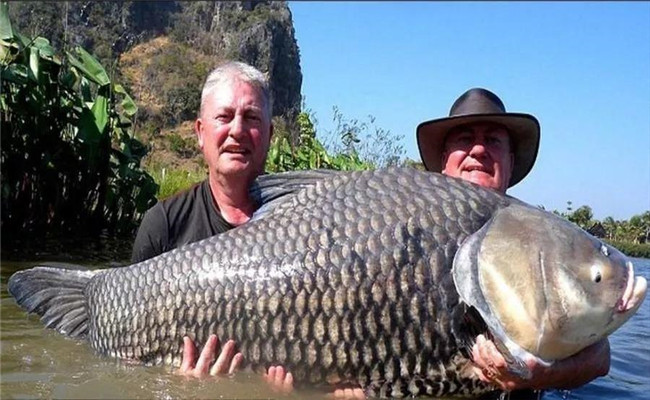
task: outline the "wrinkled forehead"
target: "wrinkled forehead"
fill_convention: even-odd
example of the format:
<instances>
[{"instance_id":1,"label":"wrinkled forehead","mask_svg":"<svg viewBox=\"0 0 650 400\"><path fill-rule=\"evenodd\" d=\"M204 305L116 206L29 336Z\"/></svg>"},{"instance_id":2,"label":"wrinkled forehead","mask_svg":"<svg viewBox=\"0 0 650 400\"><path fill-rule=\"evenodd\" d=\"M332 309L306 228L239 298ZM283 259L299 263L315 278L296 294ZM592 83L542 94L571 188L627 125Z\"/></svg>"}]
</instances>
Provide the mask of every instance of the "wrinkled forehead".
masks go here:
<instances>
[{"instance_id":1,"label":"wrinkled forehead","mask_svg":"<svg viewBox=\"0 0 650 400\"><path fill-rule=\"evenodd\" d=\"M221 79L215 83L203 93L201 106L202 110L207 106L214 107L228 107L238 105L246 106L246 108L258 108L265 113L269 113L268 117L270 118L270 114L269 105L263 89L254 83L234 76Z\"/></svg>"},{"instance_id":2,"label":"wrinkled forehead","mask_svg":"<svg viewBox=\"0 0 650 400\"><path fill-rule=\"evenodd\" d=\"M218 81L206 92L206 96L219 97L223 96L226 97L231 97L239 95L244 92L247 92L253 94L256 101L263 103L265 102L264 94L262 88L254 83L235 76L224 78Z\"/></svg>"}]
</instances>

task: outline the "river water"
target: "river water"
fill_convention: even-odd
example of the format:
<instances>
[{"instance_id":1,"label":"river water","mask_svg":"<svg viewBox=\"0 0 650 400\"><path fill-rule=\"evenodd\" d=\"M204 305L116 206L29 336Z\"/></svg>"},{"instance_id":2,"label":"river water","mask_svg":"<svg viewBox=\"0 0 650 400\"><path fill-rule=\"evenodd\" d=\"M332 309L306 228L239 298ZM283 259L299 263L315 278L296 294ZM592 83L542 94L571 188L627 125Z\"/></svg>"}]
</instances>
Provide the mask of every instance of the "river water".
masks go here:
<instances>
[{"instance_id":1,"label":"river water","mask_svg":"<svg viewBox=\"0 0 650 400\"><path fill-rule=\"evenodd\" d=\"M7 279L16 270L28 268L40 261L54 261L78 263L92 268L127 264L130 241L121 243L97 241L66 243L59 240L50 245L34 249L15 244L2 253L0 289L1 293L0 316L0 398L70 398L155 399L200 398L212 399L327 398L320 393L300 391L286 396L272 392L259 375L240 372L233 376L198 380L177 376L168 367L145 367L96 356L86 342L69 339L49 330L45 330L36 317L26 315L15 303L6 290ZM647 400L650 396L650 301L646 300L636 315L610 337L612 353L612 367L608 375L570 392L550 391L542 397L551 400L570 399L616 399ZM650 280L650 259L634 259L635 271Z\"/></svg>"}]
</instances>

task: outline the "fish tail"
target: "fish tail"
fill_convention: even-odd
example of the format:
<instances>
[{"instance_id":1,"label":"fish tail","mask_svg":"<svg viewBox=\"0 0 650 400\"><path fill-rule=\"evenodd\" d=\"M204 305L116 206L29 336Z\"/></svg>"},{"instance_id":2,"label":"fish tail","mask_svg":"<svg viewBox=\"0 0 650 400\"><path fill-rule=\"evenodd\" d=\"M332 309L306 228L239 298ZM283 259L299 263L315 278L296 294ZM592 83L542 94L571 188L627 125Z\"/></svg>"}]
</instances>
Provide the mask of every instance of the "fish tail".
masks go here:
<instances>
[{"instance_id":1,"label":"fish tail","mask_svg":"<svg viewBox=\"0 0 650 400\"><path fill-rule=\"evenodd\" d=\"M98 272L89 270L84 267L67 264L53 264L49 265L41 265L25 270L14 273L8 281L8 290L19 305L30 313L34 313L40 316L43 323L48 327L70 337L77 338L82 338L86 336L88 329L88 320L87 303L84 293L84 289L89 281Z\"/></svg>"}]
</instances>

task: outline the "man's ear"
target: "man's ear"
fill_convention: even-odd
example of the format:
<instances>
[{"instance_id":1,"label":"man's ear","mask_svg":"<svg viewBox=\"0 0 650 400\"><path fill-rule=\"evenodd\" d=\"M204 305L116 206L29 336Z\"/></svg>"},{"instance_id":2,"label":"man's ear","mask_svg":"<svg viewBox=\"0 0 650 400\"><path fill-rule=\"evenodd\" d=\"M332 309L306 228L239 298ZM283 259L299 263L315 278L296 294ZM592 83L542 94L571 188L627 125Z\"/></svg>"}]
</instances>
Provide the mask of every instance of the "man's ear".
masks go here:
<instances>
[{"instance_id":1,"label":"man's ear","mask_svg":"<svg viewBox=\"0 0 650 400\"><path fill-rule=\"evenodd\" d=\"M200 117L196 119L194 129L195 127L195 133L197 137L198 143L200 148L203 149L203 139L202 135L203 125L202 119Z\"/></svg>"}]
</instances>

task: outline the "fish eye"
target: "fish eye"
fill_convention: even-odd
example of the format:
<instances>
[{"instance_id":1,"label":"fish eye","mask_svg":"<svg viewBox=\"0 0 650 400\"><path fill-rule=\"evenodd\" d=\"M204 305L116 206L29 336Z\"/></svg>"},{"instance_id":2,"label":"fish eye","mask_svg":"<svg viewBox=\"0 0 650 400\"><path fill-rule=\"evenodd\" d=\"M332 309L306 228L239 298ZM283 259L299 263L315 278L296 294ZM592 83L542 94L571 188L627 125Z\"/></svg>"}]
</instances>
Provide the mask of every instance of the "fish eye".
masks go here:
<instances>
[{"instance_id":1,"label":"fish eye","mask_svg":"<svg viewBox=\"0 0 650 400\"><path fill-rule=\"evenodd\" d=\"M601 282L602 278L601 268L600 270L600 268L596 266L592 266L591 271L591 277L593 282L597 283Z\"/></svg>"},{"instance_id":2,"label":"fish eye","mask_svg":"<svg viewBox=\"0 0 650 400\"><path fill-rule=\"evenodd\" d=\"M604 244L602 244L600 250L602 254L606 257L610 256L609 255L609 252L607 248Z\"/></svg>"}]
</instances>

